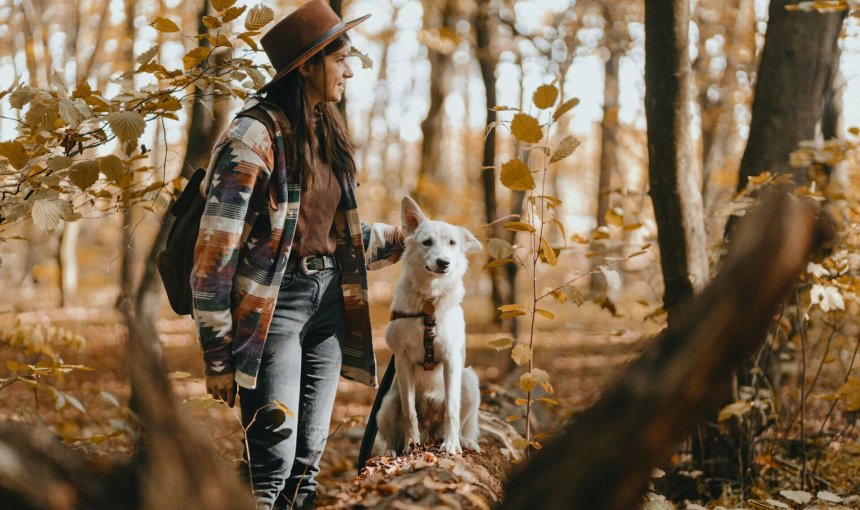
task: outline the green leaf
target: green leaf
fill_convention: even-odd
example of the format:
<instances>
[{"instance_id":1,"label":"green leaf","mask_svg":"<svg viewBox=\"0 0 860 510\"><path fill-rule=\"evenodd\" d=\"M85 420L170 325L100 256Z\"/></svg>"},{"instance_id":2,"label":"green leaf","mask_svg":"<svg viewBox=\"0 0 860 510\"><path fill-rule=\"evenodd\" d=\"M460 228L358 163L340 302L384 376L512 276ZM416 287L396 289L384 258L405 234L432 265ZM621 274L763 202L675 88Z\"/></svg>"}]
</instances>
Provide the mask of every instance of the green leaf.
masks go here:
<instances>
[{"instance_id":1,"label":"green leaf","mask_svg":"<svg viewBox=\"0 0 860 510\"><path fill-rule=\"evenodd\" d=\"M535 182L527 165L522 161L518 159L513 159L503 164L501 169L500 178L502 184L511 190L520 191L527 191L535 188Z\"/></svg>"},{"instance_id":2,"label":"green leaf","mask_svg":"<svg viewBox=\"0 0 860 510\"><path fill-rule=\"evenodd\" d=\"M257 31L269 23L274 19L274 11L268 6L262 4L258 4L251 8L245 18L244 25L247 30L252 31Z\"/></svg>"},{"instance_id":3,"label":"green leaf","mask_svg":"<svg viewBox=\"0 0 860 510\"><path fill-rule=\"evenodd\" d=\"M488 344L489 345L498 351L500 351L511 347L514 343L514 339L505 337L507 338L501 338L489 341Z\"/></svg>"},{"instance_id":4,"label":"green leaf","mask_svg":"<svg viewBox=\"0 0 860 510\"><path fill-rule=\"evenodd\" d=\"M572 154L578 147L581 143L579 139L572 135L569 135L562 139L555 151L550 158L549 164L551 164L566 158Z\"/></svg>"},{"instance_id":5,"label":"green leaf","mask_svg":"<svg viewBox=\"0 0 860 510\"><path fill-rule=\"evenodd\" d=\"M68 174L69 179L72 183L83 191L85 191L93 185L98 180L99 174L99 165L96 161L90 160L82 161L72 166Z\"/></svg>"},{"instance_id":6,"label":"green leaf","mask_svg":"<svg viewBox=\"0 0 860 510\"><path fill-rule=\"evenodd\" d=\"M518 366L522 366L530 362L532 358L532 351L530 347L526 345L522 344L517 344L513 349L511 353L511 358Z\"/></svg>"},{"instance_id":7,"label":"green leaf","mask_svg":"<svg viewBox=\"0 0 860 510\"><path fill-rule=\"evenodd\" d=\"M513 134L517 139L527 143L539 143L543 136L542 130L536 118L524 113L519 113L514 115L511 125L511 130Z\"/></svg>"},{"instance_id":8,"label":"green leaf","mask_svg":"<svg viewBox=\"0 0 860 510\"><path fill-rule=\"evenodd\" d=\"M573 98L563 103L557 108L553 114L553 121L557 121L562 115L570 110L579 104L580 100L577 98Z\"/></svg>"},{"instance_id":9,"label":"green leaf","mask_svg":"<svg viewBox=\"0 0 860 510\"><path fill-rule=\"evenodd\" d=\"M176 23L169 19L162 17L157 17L148 24L157 30L158 32L168 33L179 32L180 28Z\"/></svg>"},{"instance_id":10,"label":"green leaf","mask_svg":"<svg viewBox=\"0 0 860 510\"><path fill-rule=\"evenodd\" d=\"M545 84L537 88L533 95L533 101L536 107L540 109L548 109L554 105L558 98L559 92L555 85L549 84Z\"/></svg>"},{"instance_id":11,"label":"green leaf","mask_svg":"<svg viewBox=\"0 0 860 510\"><path fill-rule=\"evenodd\" d=\"M143 117L136 111L111 112L107 117L108 123L111 129L118 138L125 144L135 144L145 129L145 122Z\"/></svg>"},{"instance_id":12,"label":"green leaf","mask_svg":"<svg viewBox=\"0 0 860 510\"><path fill-rule=\"evenodd\" d=\"M33 202L31 213L34 223L40 228L47 231L52 231L58 224L62 215L62 210L60 206L55 200L47 199L40 199Z\"/></svg>"}]
</instances>

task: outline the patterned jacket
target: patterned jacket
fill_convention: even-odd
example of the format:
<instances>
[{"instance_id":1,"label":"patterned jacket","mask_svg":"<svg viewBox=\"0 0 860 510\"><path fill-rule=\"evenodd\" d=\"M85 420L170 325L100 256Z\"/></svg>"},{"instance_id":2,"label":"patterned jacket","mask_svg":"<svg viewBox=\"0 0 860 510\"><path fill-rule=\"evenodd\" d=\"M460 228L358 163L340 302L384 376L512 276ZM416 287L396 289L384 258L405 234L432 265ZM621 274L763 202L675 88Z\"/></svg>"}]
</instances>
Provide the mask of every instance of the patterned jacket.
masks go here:
<instances>
[{"instance_id":1,"label":"patterned jacket","mask_svg":"<svg viewBox=\"0 0 860 510\"><path fill-rule=\"evenodd\" d=\"M265 111L276 120L275 141L261 122L247 117L235 118L217 144L202 189L208 189L205 209L201 221L191 280L193 292L193 315L204 357L206 374L213 375L234 372L236 383L245 388L255 388L262 354L299 216L301 189L298 183L287 183L285 138L290 136L289 123L281 111L262 101ZM337 237L335 256L342 268L342 284L345 306L345 335L342 372L343 377L376 387L376 364L372 343L368 304L367 270L380 268L397 261L403 252L396 227L380 224L367 225L360 222L355 197L355 184L347 179L341 179L342 196L334 221ZM259 100L251 99L245 108L253 107ZM269 187L274 168L276 185Z\"/></svg>"}]
</instances>

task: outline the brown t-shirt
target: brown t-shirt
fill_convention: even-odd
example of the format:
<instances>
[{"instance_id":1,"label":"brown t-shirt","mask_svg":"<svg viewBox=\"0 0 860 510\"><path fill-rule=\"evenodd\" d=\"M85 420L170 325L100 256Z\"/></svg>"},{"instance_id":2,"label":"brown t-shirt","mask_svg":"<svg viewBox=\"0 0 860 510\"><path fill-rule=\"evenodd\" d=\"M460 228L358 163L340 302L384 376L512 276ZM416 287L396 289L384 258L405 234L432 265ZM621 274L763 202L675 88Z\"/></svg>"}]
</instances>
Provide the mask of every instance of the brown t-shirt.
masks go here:
<instances>
[{"instance_id":1,"label":"brown t-shirt","mask_svg":"<svg viewBox=\"0 0 860 510\"><path fill-rule=\"evenodd\" d=\"M328 164L317 160L316 174L312 185L302 192L300 209L291 250L291 258L312 255L332 255L336 247L336 235L333 223L336 210L341 198L341 190L339 182Z\"/></svg>"}]
</instances>

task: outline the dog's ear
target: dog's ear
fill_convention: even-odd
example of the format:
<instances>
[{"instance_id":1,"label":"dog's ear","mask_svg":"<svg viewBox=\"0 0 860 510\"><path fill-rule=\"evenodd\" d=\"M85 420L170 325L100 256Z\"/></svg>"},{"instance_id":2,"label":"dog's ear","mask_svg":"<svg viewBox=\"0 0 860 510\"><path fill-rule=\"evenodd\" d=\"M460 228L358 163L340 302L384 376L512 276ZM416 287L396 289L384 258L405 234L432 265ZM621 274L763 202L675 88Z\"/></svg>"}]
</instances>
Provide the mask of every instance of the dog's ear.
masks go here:
<instances>
[{"instance_id":1,"label":"dog's ear","mask_svg":"<svg viewBox=\"0 0 860 510\"><path fill-rule=\"evenodd\" d=\"M463 248L464 252L468 253L480 251L483 249L482 243L468 230L462 227L461 228L463 235Z\"/></svg>"},{"instance_id":2,"label":"dog's ear","mask_svg":"<svg viewBox=\"0 0 860 510\"><path fill-rule=\"evenodd\" d=\"M405 196L402 201L401 206L401 217L404 230L407 235L412 234L417 228L419 224L427 220L427 219L416 202L410 196Z\"/></svg>"}]
</instances>

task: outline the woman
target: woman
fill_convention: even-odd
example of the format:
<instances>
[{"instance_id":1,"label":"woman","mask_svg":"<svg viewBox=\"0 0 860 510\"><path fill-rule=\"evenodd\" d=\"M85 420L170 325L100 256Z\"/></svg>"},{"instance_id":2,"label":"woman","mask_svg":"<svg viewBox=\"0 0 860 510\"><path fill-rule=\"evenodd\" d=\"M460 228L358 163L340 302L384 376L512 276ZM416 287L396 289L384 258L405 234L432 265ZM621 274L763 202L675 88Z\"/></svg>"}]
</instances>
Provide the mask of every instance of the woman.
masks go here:
<instances>
[{"instance_id":1,"label":"woman","mask_svg":"<svg viewBox=\"0 0 860 510\"><path fill-rule=\"evenodd\" d=\"M394 263L403 251L399 228L381 224L367 226L359 222L354 193L356 171L351 147L333 104L341 100L345 82L354 75L346 61L351 46L345 32L369 16L344 24L324 0L312 0L283 19L261 38L262 46L278 73L262 90L266 98L252 100L248 106L269 116L275 139L263 121L241 114L235 118L216 147L206 180L207 204L201 222L192 277L195 319L204 356L208 392L233 406L237 384L254 492L260 508L313 508L319 460L326 442L339 372L346 377L375 387L376 378L367 300L366 270Z\"/></svg>"}]
</instances>

